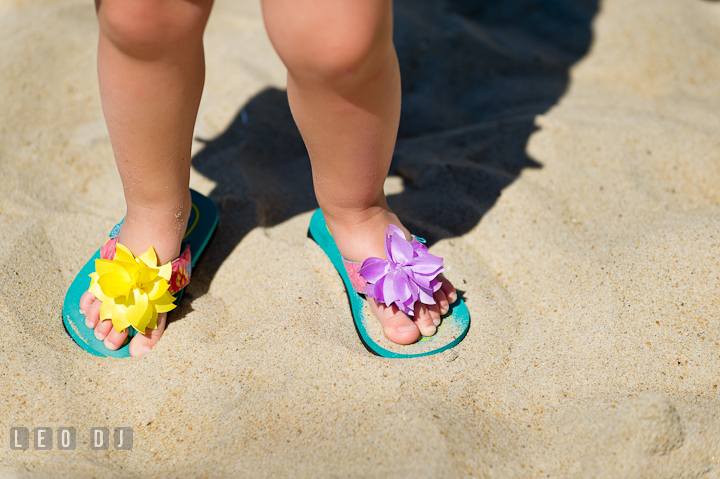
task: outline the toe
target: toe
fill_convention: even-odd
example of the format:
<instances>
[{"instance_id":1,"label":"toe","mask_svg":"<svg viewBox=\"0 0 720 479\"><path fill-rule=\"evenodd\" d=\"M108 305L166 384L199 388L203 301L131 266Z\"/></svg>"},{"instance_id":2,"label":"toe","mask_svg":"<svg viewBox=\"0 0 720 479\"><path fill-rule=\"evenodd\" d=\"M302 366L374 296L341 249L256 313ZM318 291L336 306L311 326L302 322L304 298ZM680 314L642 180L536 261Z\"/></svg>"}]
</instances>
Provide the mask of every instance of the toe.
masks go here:
<instances>
[{"instance_id":1,"label":"toe","mask_svg":"<svg viewBox=\"0 0 720 479\"><path fill-rule=\"evenodd\" d=\"M433 315L430 308L426 305L421 303L416 303L414 312L414 316L418 329L423 336L431 336L435 334L437 329L433 319L435 319L439 325L439 313L436 305L433 305L436 318L433 318Z\"/></svg>"},{"instance_id":2,"label":"toe","mask_svg":"<svg viewBox=\"0 0 720 479\"><path fill-rule=\"evenodd\" d=\"M386 336L392 342L405 345L414 343L419 339L420 333L415 323L406 315L398 310L395 305L387 306L381 303L376 303L374 299L368 298L370 308L380 322Z\"/></svg>"},{"instance_id":3,"label":"toe","mask_svg":"<svg viewBox=\"0 0 720 479\"><path fill-rule=\"evenodd\" d=\"M107 337L110 332L112 328L112 324L111 320L105 320L99 322L95 328L94 333L95 337L102 342Z\"/></svg>"},{"instance_id":4,"label":"toe","mask_svg":"<svg viewBox=\"0 0 720 479\"><path fill-rule=\"evenodd\" d=\"M85 315L85 323L88 328L93 329L96 327L99 321L99 315L102 302L98 300L94 300L87 309Z\"/></svg>"},{"instance_id":5,"label":"toe","mask_svg":"<svg viewBox=\"0 0 720 479\"><path fill-rule=\"evenodd\" d=\"M145 334L137 334L132 340L129 347L129 352L132 357L138 357L147 354L158 341L164 332L166 319L167 314L159 314L157 322L158 329L147 329Z\"/></svg>"},{"instance_id":6,"label":"toe","mask_svg":"<svg viewBox=\"0 0 720 479\"><path fill-rule=\"evenodd\" d=\"M123 344L128 335L128 330L126 329L119 333L112 327L104 340L104 344L106 348L113 351L119 349ZM111 321L105 321L109 323Z\"/></svg>"},{"instance_id":7,"label":"toe","mask_svg":"<svg viewBox=\"0 0 720 479\"><path fill-rule=\"evenodd\" d=\"M427 305L427 307L432 319L433 325L437 327L440 325L441 321L441 313L438 305Z\"/></svg>"},{"instance_id":8,"label":"toe","mask_svg":"<svg viewBox=\"0 0 720 479\"><path fill-rule=\"evenodd\" d=\"M441 282L441 289L438 291L442 291L445 295L450 304L453 304L458 298L456 290L450 281L440 274L437 279Z\"/></svg>"},{"instance_id":9,"label":"toe","mask_svg":"<svg viewBox=\"0 0 720 479\"><path fill-rule=\"evenodd\" d=\"M437 304L437 306L441 315L446 315L449 310L449 302L444 292L440 288L433 296Z\"/></svg>"},{"instance_id":10,"label":"toe","mask_svg":"<svg viewBox=\"0 0 720 479\"><path fill-rule=\"evenodd\" d=\"M81 314L85 315L88 310L95 300L96 299L94 295L87 290L81 297L79 304L79 307Z\"/></svg>"}]
</instances>

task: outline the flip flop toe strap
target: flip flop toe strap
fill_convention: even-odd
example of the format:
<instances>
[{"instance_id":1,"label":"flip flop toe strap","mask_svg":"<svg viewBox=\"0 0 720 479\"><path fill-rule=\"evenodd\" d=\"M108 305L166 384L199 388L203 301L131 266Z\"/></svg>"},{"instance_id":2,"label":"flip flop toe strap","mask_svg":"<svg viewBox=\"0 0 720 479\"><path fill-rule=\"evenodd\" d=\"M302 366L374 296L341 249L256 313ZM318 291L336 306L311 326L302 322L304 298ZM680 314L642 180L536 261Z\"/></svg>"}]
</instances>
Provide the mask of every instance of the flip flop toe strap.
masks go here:
<instances>
[{"instance_id":1,"label":"flip flop toe strap","mask_svg":"<svg viewBox=\"0 0 720 479\"><path fill-rule=\"evenodd\" d=\"M172 270L171 278L169 284L169 290L171 294L175 294L189 284L191 276L191 271L192 267L190 246L188 244L181 255L171 262Z\"/></svg>"},{"instance_id":2,"label":"flip flop toe strap","mask_svg":"<svg viewBox=\"0 0 720 479\"><path fill-rule=\"evenodd\" d=\"M354 290L360 294L366 294L367 281L360 275L359 271L363 264L364 263L350 261L341 256L342 261Z\"/></svg>"},{"instance_id":3,"label":"flip flop toe strap","mask_svg":"<svg viewBox=\"0 0 720 479\"><path fill-rule=\"evenodd\" d=\"M190 283L192 264L190 247L188 244L181 255L171 262L172 270L170 281L168 281L169 286L168 291L173 295L185 287ZM110 260L114 259L116 252L117 237L112 237L101 247L101 258Z\"/></svg>"},{"instance_id":4,"label":"flip flop toe strap","mask_svg":"<svg viewBox=\"0 0 720 479\"><path fill-rule=\"evenodd\" d=\"M351 283L355 291L373 298L378 302L388 305L394 304L406 314L413 316L415 303L419 301L425 304L436 304L433 294L442 287L436 277L443 271L443 259L429 253L423 239L413 236L411 241L406 240L403 232L397 226L389 225L386 235L385 251L387 260L375 257L369 258L362 263L354 262L341 258Z\"/></svg>"},{"instance_id":5,"label":"flip flop toe strap","mask_svg":"<svg viewBox=\"0 0 720 479\"><path fill-rule=\"evenodd\" d=\"M156 329L158 314L168 312L176 307L174 295L189 283L191 274L191 254L189 244L184 250L182 254L172 262L160 266L154 248L150 247L146 252L136 257L131 251L117 241L116 235L112 235L101 249L101 259L95 260L95 272L90 274L91 282L89 289L102 303L100 311L100 320L111 319L114 328L119 332L131 326L143 334L147 328Z\"/></svg>"}]
</instances>

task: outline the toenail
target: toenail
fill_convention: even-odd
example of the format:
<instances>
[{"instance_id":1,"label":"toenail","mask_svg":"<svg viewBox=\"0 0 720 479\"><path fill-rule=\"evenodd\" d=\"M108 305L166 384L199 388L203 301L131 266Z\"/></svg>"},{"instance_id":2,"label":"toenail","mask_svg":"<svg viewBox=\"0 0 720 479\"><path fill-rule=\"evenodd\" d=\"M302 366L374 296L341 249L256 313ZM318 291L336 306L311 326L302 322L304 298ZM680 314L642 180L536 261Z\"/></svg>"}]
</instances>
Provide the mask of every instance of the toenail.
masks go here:
<instances>
[{"instance_id":1,"label":"toenail","mask_svg":"<svg viewBox=\"0 0 720 479\"><path fill-rule=\"evenodd\" d=\"M141 346L138 350L138 351L141 357L142 356L148 353L151 349L150 347L146 346Z\"/></svg>"},{"instance_id":2,"label":"toenail","mask_svg":"<svg viewBox=\"0 0 720 479\"><path fill-rule=\"evenodd\" d=\"M427 336L431 336L436 333L437 330L435 326L430 326L427 328L428 334L424 335Z\"/></svg>"},{"instance_id":3,"label":"toenail","mask_svg":"<svg viewBox=\"0 0 720 479\"><path fill-rule=\"evenodd\" d=\"M90 329L93 329L93 325L91 320L89 319L91 318L86 318L85 323L86 327Z\"/></svg>"},{"instance_id":4,"label":"toenail","mask_svg":"<svg viewBox=\"0 0 720 479\"><path fill-rule=\"evenodd\" d=\"M412 325L413 326L407 326L397 328L398 332L404 332L413 330L417 329L416 326Z\"/></svg>"},{"instance_id":5,"label":"toenail","mask_svg":"<svg viewBox=\"0 0 720 479\"><path fill-rule=\"evenodd\" d=\"M439 326L440 322L441 322L439 318L437 318L433 320L433 323L435 326Z\"/></svg>"},{"instance_id":6,"label":"toenail","mask_svg":"<svg viewBox=\"0 0 720 479\"><path fill-rule=\"evenodd\" d=\"M102 341L105 339L106 335L101 333L97 330L95 330L94 333L95 337L99 340Z\"/></svg>"},{"instance_id":7,"label":"toenail","mask_svg":"<svg viewBox=\"0 0 720 479\"><path fill-rule=\"evenodd\" d=\"M86 311L81 308L79 310L80 314L84 316L86 315Z\"/></svg>"},{"instance_id":8,"label":"toenail","mask_svg":"<svg viewBox=\"0 0 720 479\"><path fill-rule=\"evenodd\" d=\"M454 303L457 299L457 294L455 293L451 293L447 296L450 303Z\"/></svg>"}]
</instances>

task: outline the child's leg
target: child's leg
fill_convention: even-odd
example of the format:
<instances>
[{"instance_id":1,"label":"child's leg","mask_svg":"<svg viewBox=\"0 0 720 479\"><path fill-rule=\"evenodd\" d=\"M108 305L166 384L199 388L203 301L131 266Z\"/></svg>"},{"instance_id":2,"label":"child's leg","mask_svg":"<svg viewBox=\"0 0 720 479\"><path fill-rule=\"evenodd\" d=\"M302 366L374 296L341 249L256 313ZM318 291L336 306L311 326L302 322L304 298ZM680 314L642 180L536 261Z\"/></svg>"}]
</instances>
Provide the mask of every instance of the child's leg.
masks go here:
<instances>
[{"instance_id":1,"label":"child's leg","mask_svg":"<svg viewBox=\"0 0 720 479\"><path fill-rule=\"evenodd\" d=\"M179 256L181 241L186 228L190 208L189 178L192 135L204 81L204 59L202 35L212 4L212 0L96 0L100 30L98 49L98 72L102 104L116 161L124 188L127 212L118 240L138 256L153 245L162 264ZM81 300L80 308L85 311L87 327L95 327L95 334L111 351L119 348L128 333L116 333L109 320L98 322L100 302L87 292ZM159 339L164 329L166 315L162 313L158 319L158 328L133 338L129 352L134 356L145 354Z\"/></svg>"},{"instance_id":2,"label":"child's leg","mask_svg":"<svg viewBox=\"0 0 720 479\"><path fill-rule=\"evenodd\" d=\"M392 37L392 6L389 0L263 0L263 13L270 38L288 69L288 96L293 115L304 139L311 159L316 196L330 230L343 256L349 260L360 261L372 256L384 258L385 229L390 222L400 227L410 235L387 205L383 190L395 144L400 112L400 75ZM434 334L441 313L448 310L448 298L453 302L457 294L451 284L443 279L443 288L435 294L439 307L418 305L415 313L416 323L393 306L378 305L370 298L371 308L381 322L388 339L404 344L416 341L421 331L424 335Z\"/></svg>"}]
</instances>

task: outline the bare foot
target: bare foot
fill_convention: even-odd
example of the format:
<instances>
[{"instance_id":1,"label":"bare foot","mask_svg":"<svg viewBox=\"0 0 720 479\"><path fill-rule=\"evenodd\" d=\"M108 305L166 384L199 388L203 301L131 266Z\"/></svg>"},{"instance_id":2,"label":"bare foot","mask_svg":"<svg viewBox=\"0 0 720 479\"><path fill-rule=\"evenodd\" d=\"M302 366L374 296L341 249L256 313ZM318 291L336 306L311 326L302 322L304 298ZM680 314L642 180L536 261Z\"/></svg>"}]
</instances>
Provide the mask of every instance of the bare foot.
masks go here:
<instances>
[{"instance_id":1,"label":"bare foot","mask_svg":"<svg viewBox=\"0 0 720 479\"><path fill-rule=\"evenodd\" d=\"M343 257L351 261L361 262L370 257L377 257L385 259L385 232L389 223L401 228L407 239L411 240L411 235L388 206L378 206L359 211L338 213L324 212L324 216L329 229ZM449 281L441 275L437 277L442 287L434 294L436 305L427 305L417 302L415 306L414 316L410 317L402 312L393 304L389 306L377 302L372 298L367 298L371 310L379 320L388 339L398 344L411 344L419 339L420 335L431 336L435 334L441 321L441 316L448 312L450 304L457 299L456 290Z\"/></svg>"},{"instance_id":2,"label":"bare foot","mask_svg":"<svg viewBox=\"0 0 720 479\"><path fill-rule=\"evenodd\" d=\"M125 218L117 241L128 247L134 254L139 255L153 245L161 265L179 257L181 244L187 225L191 208L191 197L188 189L187 198L182 198L166 207L150 208L143 206L128 206L128 214ZM89 292L85 292L81 298L79 306L85 317L86 326L94 331L95 337L103 342L108 350L117 350L122 346L128 335L128 329L118 333L113 327L111 320L99 321L99 315L102 302ZM159 340L165 330L167 313L159 313L157 321L157 329L147 329L144 334L137 333L130 342L129 353L134 357L146 355Z\"/></svg>"}]
</instances>

